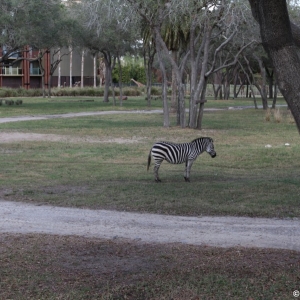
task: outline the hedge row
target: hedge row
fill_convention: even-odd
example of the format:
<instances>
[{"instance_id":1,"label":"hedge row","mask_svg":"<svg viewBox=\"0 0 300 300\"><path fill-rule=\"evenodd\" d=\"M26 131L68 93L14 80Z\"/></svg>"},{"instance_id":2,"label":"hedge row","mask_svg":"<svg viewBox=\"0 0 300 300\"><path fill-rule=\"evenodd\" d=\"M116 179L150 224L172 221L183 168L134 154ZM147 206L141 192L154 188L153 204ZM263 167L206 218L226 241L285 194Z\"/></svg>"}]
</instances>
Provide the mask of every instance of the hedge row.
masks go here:
<instances>
[{"instance_id":1,"label":"hedge row","mask_svg":"<svg viewBox=\"0 0 300 300\"><path fill-rule=\"evenodd\" d=\"M104 94L104 88L99 88L87 87L83 88L77 87L72 88L51 88L51 96L93 96L97 96L102 97ZM27 90L23 88L0 88L0 98L15 97L42 97L42 89L29 89ZM130 96L141 96L145 94L145 88L131 87L125 87L122 89L123 95ZM152 87L152 95L161 95L161 89L158 87ZM119 96L120 93L118 88L115 88L115 96ZM110 96L112 93L110 90Z\"/></svg>"}]
</instances>

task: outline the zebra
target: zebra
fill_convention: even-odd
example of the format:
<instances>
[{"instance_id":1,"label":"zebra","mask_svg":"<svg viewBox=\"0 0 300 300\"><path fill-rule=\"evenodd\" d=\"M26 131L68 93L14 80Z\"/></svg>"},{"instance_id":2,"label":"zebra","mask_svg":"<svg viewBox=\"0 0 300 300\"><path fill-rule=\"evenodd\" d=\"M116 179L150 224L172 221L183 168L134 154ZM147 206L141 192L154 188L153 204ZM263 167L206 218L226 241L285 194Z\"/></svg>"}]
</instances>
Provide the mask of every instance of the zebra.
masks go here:
<instances>
[{"instance_id":1,"label":"zebra","mask_svg":"<svg viewBox=\"0 0 300 300\"><path fill-rule=\"evenodd\" d=\"M202 137L194 139L191 143L183 143L179 144L168 142L158 142L154 144L149 153L148 158L148 162L147 169L148 171L151 163L151 154L155 161L154 171L155 181L160 182L161 181L158 175L158 171L163 160L173 164L180 164L185 162L185 166L184 178L186 182L190 182L190 171L193 163L199 155L205 151L213 158L216 157L216 153L214 149L213 139L209 137Z\"/></svg>"}]
</instances>

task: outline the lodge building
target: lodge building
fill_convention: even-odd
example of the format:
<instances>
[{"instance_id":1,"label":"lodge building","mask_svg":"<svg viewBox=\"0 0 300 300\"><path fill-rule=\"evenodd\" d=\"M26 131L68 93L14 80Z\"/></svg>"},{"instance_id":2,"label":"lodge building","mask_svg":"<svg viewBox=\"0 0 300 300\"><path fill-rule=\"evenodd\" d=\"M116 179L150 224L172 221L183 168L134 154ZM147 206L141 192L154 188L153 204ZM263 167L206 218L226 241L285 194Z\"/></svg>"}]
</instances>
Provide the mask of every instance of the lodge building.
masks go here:
<instances>
[{"instance_id":1,"label":"lodge building","mask_svg":"<svg viewBox=\"0 0 300 300\"><path fill-rule=\"evenodd\" d=\"M21 88L27 89L34 88L42 88L42 76L38 61L31 61L29 60L38 56L38 50L33 50L30 48L26 48L24 52L12 55L7 59L6 64L1 63L0 76L0 87ZM60 77L60 86L74 86L76 83L81 81L81 73L82 63L81 53L78 51L73 51L71 55L66 48L63 51L68 52L62 57L62 61L60 63L60 76L58 76L58 69L56 69L51 79L51 87L58 87L58 80ZM93 57L88 53L84 56L83 81L84 86L93 86L94 79L93 62ZM51 60L53 58L52 51L50 50L43 55L43 66L45 71L44 80L47 89L47 87L50 74ZM0 57L4 56L6 51L5 46L0 49ZM11 65L12 61L16 61L15 63ZM72 66L72 70L70 73L70 66Z\"/></svg>"}]
</instances>

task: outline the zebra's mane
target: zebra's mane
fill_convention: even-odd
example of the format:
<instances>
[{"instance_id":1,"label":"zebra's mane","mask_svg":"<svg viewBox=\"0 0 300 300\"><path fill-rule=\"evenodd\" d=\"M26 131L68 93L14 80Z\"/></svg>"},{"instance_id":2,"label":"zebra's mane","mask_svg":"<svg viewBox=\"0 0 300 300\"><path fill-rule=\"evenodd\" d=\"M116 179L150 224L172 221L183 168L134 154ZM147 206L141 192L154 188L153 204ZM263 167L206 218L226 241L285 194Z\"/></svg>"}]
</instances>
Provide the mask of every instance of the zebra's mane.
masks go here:
<instances>
[{"instance_id":1,"label":"zebra's mane","mask_svg":"<svg viewBox=\"0 0 300 300\"><path fill-rule=\"evenodd\" d=\"M195 142L199 140L203 140L206 139L210 141L211 142L213 142L213 139L209 137L201 137L194 139L191 143Z\"/></svg>"}]
</instances>

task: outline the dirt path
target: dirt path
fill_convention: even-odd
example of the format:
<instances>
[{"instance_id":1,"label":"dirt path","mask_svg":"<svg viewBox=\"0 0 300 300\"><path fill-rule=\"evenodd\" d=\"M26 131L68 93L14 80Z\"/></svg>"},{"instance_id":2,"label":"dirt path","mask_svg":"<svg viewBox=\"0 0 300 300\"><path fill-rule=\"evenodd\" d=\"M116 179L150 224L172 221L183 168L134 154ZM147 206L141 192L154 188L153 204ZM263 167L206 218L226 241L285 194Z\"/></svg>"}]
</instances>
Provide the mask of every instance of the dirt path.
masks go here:
<instances>
[{"instance_id":1,"label":"dirt path","mask_svg":"<svg viewBox=\"0 0 300 300\"><path fill-rule=\"evenodd\" d=\"M0 232L21 233L42 233L64 235L73 235L111 239L120 238L126 238L146 242L171 243L176 242L199 245L206 245L222 247L231 247L236 246L274 248L287 249L300 251L300 219L288 220L256 218L221 217L186 217L135 213L98 210L81 209L44 206L15 202L9 202L0 199ZM0 118L0 123L35 120L39 120L55 118L88 116L106 114L131 113L160 113L161 109L153 111L119 111L93 112L57 115L31 116ZM23 135L9 134L1 132L0 137L0 142L6 142L23 139L33 140L46 138L51 140L62 139L58 135Z\"/></svg>"},{"instance_id":2,"label":"dirt path","mask_svg":"<svg viewBox=\"0 0 300 300\"><path fill-rule=\"evenodd\" d=\"M162 113L162 110L137 110L133 111L107 111L89 112L69 113L65 114L43 115L20 116L14 117L10 117L0 118L0 124L3 123L14 122L27 121L44 120L58 118L72 118L77 117L92 116L103 115L124 114L153 114Z\"/></svg>"},{"instance_id":3,"label":"dirt path","mask_svg":"<svg viewBox=\"0 0 300 300\"><path fill-rule=\"evenodd\" d=\"M237 246L287 249L300 251L300 220L288 220L257 218L221 217L187 217L110 211L56 207L43 205L40 206L26 203L12 202L0 200L0 232L13 233L42 233L60 235L74 235L109 239L124 238L144 242L172 243L176 242L188 244L224 247L232 247Z\"/></svg>"},{"instance_id":4,"label":"dirt path","mask_svg":"<svg viewBox=\"0 0 300 300\"><path fill-rule=\"evenodd\" d=\"M65 114L43 115L20 116L14 117L8 117L0 118L0 124L2 123L15 122L25 121L44 120L58 118L71 118L78 117L91 116L104 115L125 114L154 114L163 113L163 110L159 109L155 109L157 110L147 110L115 111L105 111L89 112L69 113ZM210 111L223 110L225 109L209 108L204 110L206 111Z\"/></svg>"}]
</instances>

